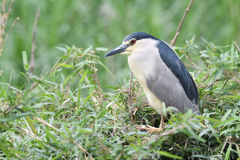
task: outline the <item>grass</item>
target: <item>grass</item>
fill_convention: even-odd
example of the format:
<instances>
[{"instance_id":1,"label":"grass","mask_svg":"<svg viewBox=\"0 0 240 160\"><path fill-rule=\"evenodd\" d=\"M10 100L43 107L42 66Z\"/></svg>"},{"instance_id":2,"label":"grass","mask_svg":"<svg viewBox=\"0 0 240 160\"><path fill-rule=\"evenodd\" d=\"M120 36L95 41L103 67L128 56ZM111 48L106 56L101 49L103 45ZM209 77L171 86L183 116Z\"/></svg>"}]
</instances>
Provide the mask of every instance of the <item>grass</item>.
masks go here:
<instances>
[{"instance_id":1,"label":"grass","mask_svg":"<svg viewBox=\"0 0 240 160\"><path fill-rule=\"evenodd\" d=\"M58 47L64 54L48 72L37 75L30 74L26 55L23 51L23 62L25 70L26 84L20 87L11 86L11 76L8 84L0 81L0 104L1 108L0 119L0 159L206 159L213 160L230 159L235 160L240 158L240 111L239 64L240 60L238 52L233 45L224 47L203 40L205 44L199 47L194 44L194 37L182 47L175 48L184 63L190 70L199 90L201 116L196 116L189 112L185 114L170 112L162 132L156 133L148 133L136 130L134 125L142 125L149 124L155 126L159 126L160 116L149 105L145 96L138 82L133 77L132 88L132 106L129 105L129 80L124 78L120 86L101 86L99 82L98 66L102 66L107 72L111 73L95 53L107 50L103 48L90 48L85 49L74 47ZM112 89L113 92L106 92L107 88Z\"/></svg>"},{"instance_id":2,"label":"grass","mask_svg":"<svg viewBox=\"0 0 240 160\"><path fill-rule=\"evenodd\" d=\"M12 29L5 44L0 61L0 68L3 72L0 80L7 83L10 76L11 70L13 70L11 84L15 86L19 86L24 84L24 79L20 73L24 71L21 52L26 51L30 56L33 37L34 23L36 17L37 9L41 8L39 19L36 32L36 43L35 60L39 63L35 63L34 75L40 75L44 67L47 71L51 69L56 59L59 59L61 54L55 47L65 44L86 48L90 45L94 48L102 46L112 49L119 45L128 34L138 31L142 31L150 34L169 43L173 38L183 15L190 1L173 1L160 0L144 1L134 0L130 1L126 0L122 1L81 1L77 0L65 1L51 1L47 0L39 1L29 0L21 1L15 0L12 5L11 11L6 25L5 31L0 32L5 36L11 28L13 22L19 17L19 19ZM236 0L228 1L208 1L204 2L195 0L186 18L178 38L176 45L183 46L186 39L190 39L194 34L196 37L196 44L202 43L200 36L212 41L216 44L227 45L234 39L239 45L240 41L240 23L239 19L240 11L238 6L240 6L240 1ZM111 82L115 85L119 84L122 79L128 77L129 68L125 56L113 57L106 59L101 56L100 60L110 68L116 78ZM105 78L105 72L98 71L101 84L105 85L110 83ZM6 11L8 11L12 0L0 0L0 7L6 2ZM128 72L123 72L119 75L117 70L128 70ZM6 14L1 14L2 18Z\"/></svg>"}]
</instances>

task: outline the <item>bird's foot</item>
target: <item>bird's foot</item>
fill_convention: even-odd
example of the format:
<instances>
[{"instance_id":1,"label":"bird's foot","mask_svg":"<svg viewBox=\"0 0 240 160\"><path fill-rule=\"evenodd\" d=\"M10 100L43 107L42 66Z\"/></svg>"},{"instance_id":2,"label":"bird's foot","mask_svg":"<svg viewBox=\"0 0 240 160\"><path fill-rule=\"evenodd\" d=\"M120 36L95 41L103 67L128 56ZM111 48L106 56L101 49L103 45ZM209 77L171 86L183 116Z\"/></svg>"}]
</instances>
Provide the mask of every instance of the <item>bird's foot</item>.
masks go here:
<instances>
[{"instance_id":1,"label":"bird's foot","mask_svg":"<svg viewBox=\"0 0 240 160\"><path fill-rule=\"evenodd\" d=\"M143 126L138 125L137 124L136 129L141 130L143 130L149 132L158 132L164 129L161 127L159 128L153 127L149 125Z\"/></svg>"}]
</instances>

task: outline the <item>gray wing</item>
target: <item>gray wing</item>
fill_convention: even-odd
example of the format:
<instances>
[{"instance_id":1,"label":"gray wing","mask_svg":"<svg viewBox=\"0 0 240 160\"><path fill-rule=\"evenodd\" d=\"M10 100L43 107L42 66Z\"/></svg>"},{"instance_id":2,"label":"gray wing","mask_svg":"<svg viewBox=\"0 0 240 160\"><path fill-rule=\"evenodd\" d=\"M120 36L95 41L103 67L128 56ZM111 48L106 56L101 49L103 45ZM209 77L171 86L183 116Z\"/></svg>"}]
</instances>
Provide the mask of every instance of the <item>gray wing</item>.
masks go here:
<instances>
[{"instance_id":1,"label":"gray wing","mask_svg":"<svg viewBox=\"0 0 240 160\"><path fill-rule=\"evenodd\" d=\"M194 113L195 112L199 112L198 107L198 106L193 104L195 103L189 99L184 91L184 90L178 79L172 74L165 73L163 74L159 74L154 76L156 77L146 77L147 87L148 85L149 90L155 94L161 101L165 103L167 107L169 106L173 106L179 109L180 112L184 113L188 110L186 109L192 109Z\"/></svg>"},{"instance_id":2,"label":"gray wing","mask_svg":"<svg viewBox=\"0 0 240 160\"><path fill-rule=\"evenodd\" d=\"M152 92L163 102L168 106L173 106L179 109L183 114L188 110L186 109L191 109L199 114L198 104L198 93L195 85L191 77L186 69L180 60L175 53L173 52L169 46L161 46L160 57L159 54L157 59L156 57L154 73L150 76L146 77L146 82L149 89ZM164 54L164 59L161 55L161 52L165 52ZM168 55L170 51L170 56ZM166 53L166 49L168 50Z\"/></svg>"},{"instance_id":3,"label":"gray wing","mask_svg":"<svg viewBox=\"0 0 240 160\"><path fill-rule=\"evenodd\" d=\"M157 47L158 47L160 56L163 61L172 72L179 80L186 94L190 100L195 102L195 104L198 104L199 98L199 96L198 91L194 82L192 78L187 70L184 65L174 51L169 45L164 42L160 40L160 41Z\"/></svg>"}]
</instances>

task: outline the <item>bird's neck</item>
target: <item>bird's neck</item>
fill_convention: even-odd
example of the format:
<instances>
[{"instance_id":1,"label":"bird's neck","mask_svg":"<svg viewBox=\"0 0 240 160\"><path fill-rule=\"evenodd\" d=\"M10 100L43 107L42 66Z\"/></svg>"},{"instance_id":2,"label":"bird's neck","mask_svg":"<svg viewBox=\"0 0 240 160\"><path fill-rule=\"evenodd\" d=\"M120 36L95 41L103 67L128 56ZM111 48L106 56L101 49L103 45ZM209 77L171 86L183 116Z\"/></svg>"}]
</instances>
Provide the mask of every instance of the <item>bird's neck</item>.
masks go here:
<instances>
[{"instance_id":1,"label":"bird's neck","mask_svg":"<svg viewBox=\"0 0 240 160\"><path fill-rule=\"evenodd\" d=\"M156 60L160 57L155 56L143 55L138 55L141 54L147 54L145 53L135 53L137 54L132 54L128 56L128 63L131 70L137 79L140 81L138 78L138 75L146 77L146 76L153 75L155 71L154 71L156 64Z\"/></svg>"}]
</instances>

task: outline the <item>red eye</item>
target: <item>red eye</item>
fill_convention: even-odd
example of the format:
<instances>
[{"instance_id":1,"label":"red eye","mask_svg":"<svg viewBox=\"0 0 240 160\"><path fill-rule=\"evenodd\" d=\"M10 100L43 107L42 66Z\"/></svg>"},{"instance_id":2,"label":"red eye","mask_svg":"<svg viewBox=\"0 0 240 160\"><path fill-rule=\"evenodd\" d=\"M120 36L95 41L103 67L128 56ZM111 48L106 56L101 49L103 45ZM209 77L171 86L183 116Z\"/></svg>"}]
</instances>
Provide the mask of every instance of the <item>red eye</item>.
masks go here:
<instances>
[{"instance_id":1,"label":"red eye","mask_svg":"<svg viewBox=\"0 0 240 160\"><path fill-rule=\"evenodd\" d=\"M130 40L132 41L129 43L134 44L136 43L136 40Z\"/></svg>"}]
</instances>

